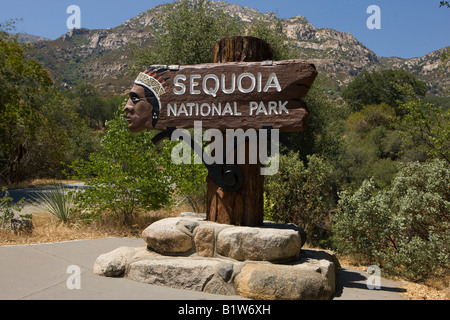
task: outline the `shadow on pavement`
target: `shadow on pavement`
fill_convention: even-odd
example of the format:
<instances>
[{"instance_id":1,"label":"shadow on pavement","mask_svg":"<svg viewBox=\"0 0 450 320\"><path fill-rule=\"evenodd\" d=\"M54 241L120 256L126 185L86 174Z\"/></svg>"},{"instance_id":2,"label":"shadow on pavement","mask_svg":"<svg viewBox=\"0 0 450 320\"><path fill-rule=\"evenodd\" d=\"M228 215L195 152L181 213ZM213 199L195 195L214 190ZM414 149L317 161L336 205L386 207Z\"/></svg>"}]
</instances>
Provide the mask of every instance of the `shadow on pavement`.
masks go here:
<instances>
[{"instance_id":1,"label":"shadow on pavement","mask_svg":"<svg viewBox=\"0 0 450 320\"><path fill-rule=\"evenodd\" d=\"M367 293L372 295L375 293L380 294L380 299L384 299L386 293L399 293L406 292L405 289L393 286L390 286L393 282L383 279L381 281L381 285L380 289L370 289L367 285L367 277L363 271L352 270L344 268L338 269L336 281L337 285L335 294L332 297L332 299L345 297L351 299L359 296L364 297ZM386 285L387 282L390 285Z\"/></svg>"}]
</instances>

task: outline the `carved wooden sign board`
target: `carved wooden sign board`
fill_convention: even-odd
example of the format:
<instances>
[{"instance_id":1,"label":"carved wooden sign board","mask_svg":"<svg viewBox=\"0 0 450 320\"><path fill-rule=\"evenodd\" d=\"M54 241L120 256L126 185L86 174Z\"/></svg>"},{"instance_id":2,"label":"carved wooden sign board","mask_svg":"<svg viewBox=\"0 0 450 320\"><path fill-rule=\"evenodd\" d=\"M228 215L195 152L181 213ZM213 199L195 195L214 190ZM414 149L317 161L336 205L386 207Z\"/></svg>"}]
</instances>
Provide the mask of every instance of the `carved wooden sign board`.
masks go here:
<instances>
[{"instance_id":1,"label":"carved wooden sign board","mask_svg":"<svg viewBox=\"0 0 450 320\"><path fill-rule=\"evenodd\" d=\"M139 74L130 93L130 99L125 110L129 112L127 117L132 131L139 131L147 129L166 130L169 126L182 129L193 128L195 121L201 121L204 129L214 128L219 130L234 129L260 129L264 126L270 126L283 132L300 131L304 129L308 112L305 104L301 99L307 94L317 75L314 65L302 60L279 61L215 63L185 66L151 66Z\"/></svg>"}]
</instances>

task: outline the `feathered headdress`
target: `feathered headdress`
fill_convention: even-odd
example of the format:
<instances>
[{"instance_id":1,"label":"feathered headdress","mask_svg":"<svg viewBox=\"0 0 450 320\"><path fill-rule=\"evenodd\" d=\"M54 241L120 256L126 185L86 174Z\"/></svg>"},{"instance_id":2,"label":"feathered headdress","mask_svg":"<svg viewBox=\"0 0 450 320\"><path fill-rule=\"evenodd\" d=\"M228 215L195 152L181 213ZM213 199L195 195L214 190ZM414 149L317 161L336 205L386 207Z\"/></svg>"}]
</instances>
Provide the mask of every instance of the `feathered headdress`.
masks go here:
<instances>
[{"instance_id":1,"label":"feathered headdress","mask_svg":"<svg viewBox=\"0 0 450 320\"><path fill-rule=\"evenodd\" d=\"M149 90L146 94L147 100L151 103L153 108L152 113L152 124L154 128L158 120L161 108L161 104L160 97L166 93L165 89L167 86L165 82L171 77L163 78L167 70L170 70L165 66L151 66L139 74L134 83L143 86Z\"/></svg>"}]
</instances>

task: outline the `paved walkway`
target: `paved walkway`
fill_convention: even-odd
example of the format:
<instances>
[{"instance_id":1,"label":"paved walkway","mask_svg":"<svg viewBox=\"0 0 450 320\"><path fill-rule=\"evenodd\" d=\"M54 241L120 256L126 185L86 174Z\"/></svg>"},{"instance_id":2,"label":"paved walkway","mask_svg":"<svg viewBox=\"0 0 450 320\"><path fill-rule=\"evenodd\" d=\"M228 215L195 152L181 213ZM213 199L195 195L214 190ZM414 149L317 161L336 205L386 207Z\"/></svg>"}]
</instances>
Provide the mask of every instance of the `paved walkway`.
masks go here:
<instances>
[{"instance_id":1,"label":"paved walkway","mask_svg":"<svg viewBox=\"0 0 450 320\"><path fill-rule=\"evenodd\" d=\"M0 247L0 300L7 300L240 300L240 297L221 296L193 291L181 290L150 285L119 278L107 278L94 275L92 269L95 261L98 256L123 246L136 247L146 245L142 239L124 238L106 238L102 239L73 241L50 244L43 244L19 246L8 246ZM395 282L382 279L381 284L381 290L369 290L366 285L367 274L359 271L344 268L337 273L338 288L333 300L403 300L404 298L399 294L402 290L398 288L399 284ZM77 266L81 272L80 289L68 289L67 282L72 273L68 273L69 266Z\"/></svg>"},{"instance_id":2,"label":"paved walkway","mask_svg":"<svg viewBox=\"0 0 450 320\"><path fill-rule=\"evenodd\" d=\"M370 276L365 272L344 267L338 271L337 278L337 288L336 292L333 296L333 300L405 300L406 298L399 293L405 292L405 289L400 288L400 283L393 281L381 278L380 285L380 289L369 289L367 285L367 281Z\"/></svg>"}]
</instances>

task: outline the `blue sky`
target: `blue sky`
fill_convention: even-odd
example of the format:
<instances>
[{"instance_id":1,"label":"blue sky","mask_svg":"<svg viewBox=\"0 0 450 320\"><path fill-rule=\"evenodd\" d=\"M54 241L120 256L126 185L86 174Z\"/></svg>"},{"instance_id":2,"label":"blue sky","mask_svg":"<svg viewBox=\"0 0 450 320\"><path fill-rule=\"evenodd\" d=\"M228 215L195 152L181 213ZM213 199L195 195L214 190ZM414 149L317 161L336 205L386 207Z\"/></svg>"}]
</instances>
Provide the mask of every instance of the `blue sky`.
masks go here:
<instances>
[{"instance_id":1,"label":"blue sky","mask_svg":"<svg viewBox=\"0 0 450 320\"><path fill-rule=\"evenodd\" d=\"M274 11L281 18L288 18L298 15L302 15L317 28L329 28L351 33L360 41L379 56L396 56L404 58L419 57L433 51L450 45L450 8L439 8L439 0L283 0L274 1L264 0L228 0L227 2L257 9L262 12ZM20 0L16 1L6 0L0 0L0 23L13 18L20 18L24 20L16 24L17 32L23 32L55 39L68 31L66 22L70 15L66 13L68 6L77 4L81 10L81 26L90 29L103 29L117 26L142 12L159 4L173 2L169 0L126 1L122 0ZM381 29L369 30L366 25L366 20L372 15L365 13L370 5L377 5L381 10Z\"/></svg>"}]
</instances>

